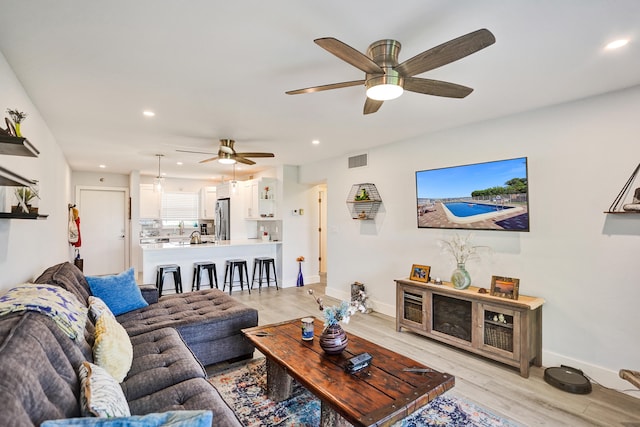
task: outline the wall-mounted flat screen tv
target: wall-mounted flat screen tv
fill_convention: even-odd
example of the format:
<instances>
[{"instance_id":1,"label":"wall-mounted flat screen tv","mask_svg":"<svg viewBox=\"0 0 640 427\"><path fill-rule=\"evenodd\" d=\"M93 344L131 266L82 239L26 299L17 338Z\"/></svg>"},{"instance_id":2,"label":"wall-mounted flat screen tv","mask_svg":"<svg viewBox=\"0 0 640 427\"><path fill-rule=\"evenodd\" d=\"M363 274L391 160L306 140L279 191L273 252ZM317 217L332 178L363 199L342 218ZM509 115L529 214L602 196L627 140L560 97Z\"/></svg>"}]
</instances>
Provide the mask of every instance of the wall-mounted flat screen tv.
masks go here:
<instances>
[{"instance_id":1,"label":"wall-mounted flat screen tv","mask_svg":"<svg viewBox=\"0 0 640 427\"><path fill-rule=\"evenodd\" d=\"M528 181L526 157L420 171L416 171L417 217L418 228L435 228L514 231L529 231Z\"/></svg>"}]
</instances>

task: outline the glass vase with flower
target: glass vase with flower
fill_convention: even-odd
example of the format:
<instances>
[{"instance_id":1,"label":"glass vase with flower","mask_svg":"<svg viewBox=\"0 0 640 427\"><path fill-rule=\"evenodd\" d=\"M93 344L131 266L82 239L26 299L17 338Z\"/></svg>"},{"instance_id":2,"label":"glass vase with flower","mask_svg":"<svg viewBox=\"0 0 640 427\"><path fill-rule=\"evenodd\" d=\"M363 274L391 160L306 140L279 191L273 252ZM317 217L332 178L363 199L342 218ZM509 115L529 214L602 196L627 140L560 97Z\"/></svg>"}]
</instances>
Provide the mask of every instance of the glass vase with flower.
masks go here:
<instances>
[{"instance_id":1,"label":"glass vase with flower","mask_svg":"<svg viewBox=\"0 0 640 427\"><path fill-rule=\"evenodd\" d=\"M453 255L456 261L457 267L453 272L451 277L451 281L455 289L467 289L471 284L471 278L469 273L466 269L466 264L469 260L479 258L478 251L481 249L490 249L485 246L475 246L470 243L473 237L472 233L462 238L460 235L456 234L450 241L439 241L444 252Z\"/></svg>"}]
</instances>

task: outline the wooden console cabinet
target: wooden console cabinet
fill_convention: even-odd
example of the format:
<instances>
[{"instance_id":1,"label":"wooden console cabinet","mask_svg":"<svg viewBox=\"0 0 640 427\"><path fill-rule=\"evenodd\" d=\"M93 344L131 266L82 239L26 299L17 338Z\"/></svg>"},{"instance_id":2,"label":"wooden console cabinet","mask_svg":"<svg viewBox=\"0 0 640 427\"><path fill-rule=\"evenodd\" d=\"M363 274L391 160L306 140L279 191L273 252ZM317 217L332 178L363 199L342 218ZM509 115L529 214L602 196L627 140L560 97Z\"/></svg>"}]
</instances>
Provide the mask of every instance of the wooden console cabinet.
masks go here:
<instances>
[{"instance_id":1,"label":"wooden console cabinet","mask_svg":"<svg viewBox=\"0 0 640 427\"><path fill-rule=\"evenodd\" d=\"M396 327L397 331L405 329L520 369L520 376L529 377L529 365L541 366L542 358L542 307L544 299L520 295L517 301L478 293L478 287L471 287L465 290L457 290L449 283L438 285L413 281L406 279L396 279L397 298Z\"/></svg>"}]
</instances>

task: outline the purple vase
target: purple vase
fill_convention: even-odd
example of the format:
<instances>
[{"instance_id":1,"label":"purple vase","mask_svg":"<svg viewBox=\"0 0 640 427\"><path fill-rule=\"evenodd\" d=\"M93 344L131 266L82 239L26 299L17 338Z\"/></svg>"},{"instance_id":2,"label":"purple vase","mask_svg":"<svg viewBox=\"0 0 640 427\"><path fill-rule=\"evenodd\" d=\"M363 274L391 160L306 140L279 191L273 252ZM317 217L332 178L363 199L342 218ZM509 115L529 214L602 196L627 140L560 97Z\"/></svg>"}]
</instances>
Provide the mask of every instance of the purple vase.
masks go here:
<instances>
[{"instance_id":1,"label":"purple vase","mask_svg":"<svg viewBox=\"0 0 640 427\"><path fill-rule=\"evenodd\" d=\"M319 340L319 344L326 354L335 355L342 353L347 346L348 342L348 338L346 333L339 324L334 324L326 327L321 334Z\"/></svg>"}]
</instances>

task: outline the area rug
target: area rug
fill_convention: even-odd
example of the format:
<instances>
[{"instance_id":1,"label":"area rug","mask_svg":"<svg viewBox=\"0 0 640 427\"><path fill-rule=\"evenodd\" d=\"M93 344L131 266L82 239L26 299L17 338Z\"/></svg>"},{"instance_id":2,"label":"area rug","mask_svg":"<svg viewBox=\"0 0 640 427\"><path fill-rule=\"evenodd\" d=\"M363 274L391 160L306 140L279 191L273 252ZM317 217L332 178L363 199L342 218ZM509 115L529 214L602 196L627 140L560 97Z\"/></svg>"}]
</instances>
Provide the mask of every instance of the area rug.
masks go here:
<instances>
[{"instance_id":1,"label":"area rug","mask_svg":"<svg viewBox=\"0 0 640 427\"><path fill-rule=\"evenodd\" d=\"M209 381L214 385L245 427L271 426L290 427L315 427L320 425L320 401L295 381L291 398L281 402L274 402L266 397L266 369L264 359L257 359L236 367L229 368L212 375ZM517 424L489 412L449 391L406 418L396 423L393 427L417 427L426 426L449 427L519 427Z\"/></svg>"}]
</instances>

